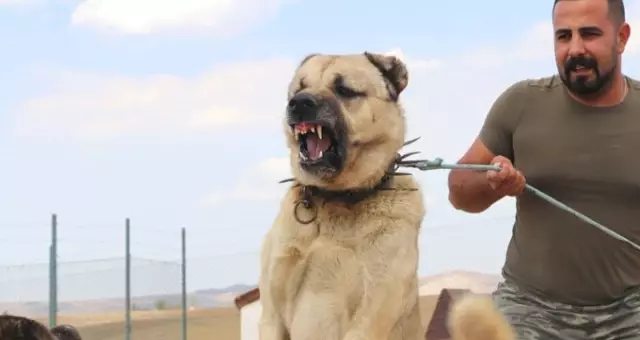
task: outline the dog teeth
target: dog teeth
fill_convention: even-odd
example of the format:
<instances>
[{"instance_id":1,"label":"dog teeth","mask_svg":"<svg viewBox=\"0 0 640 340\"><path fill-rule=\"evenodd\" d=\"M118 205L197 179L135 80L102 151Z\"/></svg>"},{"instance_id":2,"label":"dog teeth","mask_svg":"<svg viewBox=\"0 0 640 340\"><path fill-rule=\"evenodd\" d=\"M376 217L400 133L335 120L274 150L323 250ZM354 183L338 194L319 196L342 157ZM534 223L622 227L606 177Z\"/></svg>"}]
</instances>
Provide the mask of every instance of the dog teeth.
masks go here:
<instances>
[{"instance_id":1,"label":"dog teeth","mask_svg":"<svg viewBox=\"0 0 640 340\"><path fill-rule=\"evenodd\" d=\"M304 160L307 160L307 158L300 150L299 154L300 158Z\"/></svg>"},{"instance_id":2,"label":"dog teeth","mask_svg":"<svg viewBox=\"0 0 640 340\"><path fill-rule=\"evenodd\" d=\"M323 151L320 151L318 158L322 158L323 156Z\"/></svg>"},{"instance_id":3,"label":"dog teeth","mask_svg":"<svg viewBox=\"0 0 640 340\"><path fill-rule=\"evenodd\" d=\"M299 135L306 134L307 132L307 130L303 130L300 126L295 126L294 129L294 134Z\"/></svg>"},{"instance_id":4,"label":"dog teeth","mask_svg":"<svg viewBox=\"0 0 640 340\"><path fill-rule=\"evenodd\" d=\"M323 138L323 128L321 125L309 126L295 125L292 129L294 136L295 139L298 140L300 135L304 135L310 132L314 133L318 136L319 140Z\"/></svg>"}]
</instances>

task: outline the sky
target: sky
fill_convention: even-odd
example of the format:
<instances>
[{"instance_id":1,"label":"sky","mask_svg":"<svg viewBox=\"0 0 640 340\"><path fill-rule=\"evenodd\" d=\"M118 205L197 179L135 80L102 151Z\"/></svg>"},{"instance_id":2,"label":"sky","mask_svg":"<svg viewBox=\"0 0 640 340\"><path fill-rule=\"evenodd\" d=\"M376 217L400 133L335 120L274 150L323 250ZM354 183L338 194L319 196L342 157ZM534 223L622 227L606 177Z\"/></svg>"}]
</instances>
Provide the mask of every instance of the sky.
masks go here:
<instances>
[{"instance_id":1,"label":"sky","mask_svg":"<svg viewBox=\"0 0 640 340\"><path fill-rule=\"evenodd\" d=\"M280 124L286 102L286 87L297 63L309 53L360 53L364 51L394 54L408 63L410 84L400 98L408 115L409 137L423 137L406 151L421 151L423 157L455 162L475 138L492 102L507 86L521 79L547 76L555 73L551 23L551 2L477 1L383 1L227 0L152 1L148 0L0 0L0 139L0 273L6 275L0 299L46 295L46 276L51 214L58 214L61 300L76 298L77 287L93 285L96 292L122 281L125 218L131 218L131 252L136 259L134 293L179 290L180 229L187 228L188 290L223 287L236 283L255 284L258 276L258 254L262 239L274 219L286 186L276 182L289 176L287 154ZM506 199L480 215L455 211L447 200L446 171L414 172L423 189L428 208L420 238L420 276L451 270L469 270L499 274L513 224L514 201ZM623 59L624 72L634 77L640 74L640 34L633 34L640 25L640 0L626 2L633 35ZM121 285L110 290L122 294Z\"/></svg>"}]
</instances>

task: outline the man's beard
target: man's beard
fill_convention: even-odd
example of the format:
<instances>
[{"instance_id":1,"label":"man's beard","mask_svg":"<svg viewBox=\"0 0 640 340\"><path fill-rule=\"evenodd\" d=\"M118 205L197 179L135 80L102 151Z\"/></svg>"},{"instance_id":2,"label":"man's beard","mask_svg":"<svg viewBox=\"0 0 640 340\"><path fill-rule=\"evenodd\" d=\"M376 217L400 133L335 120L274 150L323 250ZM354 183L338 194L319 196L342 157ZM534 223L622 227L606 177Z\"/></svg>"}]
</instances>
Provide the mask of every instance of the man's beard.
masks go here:
<instances>
[{"instance_id":1,"label":"man's beard","mask_svg":"<svg viewBox=\"0 0 640 340\"><path fill-rule=\"evenodd\" d=\"M601 73L596 60L592 58L588 58L583 56L580 56L568 59L564 65L564 73L560 73L560 76L563 82L569 91L579 96L589 96L600 93L603 89L611 83L615 68L615 63L610 70L605 70L605 72ZM573 78L571 73L575 71L579 66L588 71L590 70L592 74L584 75L580 75Z\"/></svg>"}]
</instances>

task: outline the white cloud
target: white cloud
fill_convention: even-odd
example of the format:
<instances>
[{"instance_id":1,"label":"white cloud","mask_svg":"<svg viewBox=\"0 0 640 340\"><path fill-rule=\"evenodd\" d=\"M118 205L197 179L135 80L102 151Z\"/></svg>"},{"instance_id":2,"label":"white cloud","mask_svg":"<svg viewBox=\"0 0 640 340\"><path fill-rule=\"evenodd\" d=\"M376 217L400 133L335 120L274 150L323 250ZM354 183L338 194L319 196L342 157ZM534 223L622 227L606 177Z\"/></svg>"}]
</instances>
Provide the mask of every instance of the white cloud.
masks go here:
<instances>
[{"instance_id":1,"label":"white cloud","mask_svg":"<svg viewBox=\"0 0 640 340\"><path fill-rule=\"evenodd\" d=\"M218 65L201 76L186 77L164 74L137 77L121 75L101 74L65 70L40 75L40 83L48 84L49 90L43 95L34 97L20 104L15 113L15 134L28 137L60 137L87 140L103 140L132 135L179 137L196 133L214 133L219 131L279 128L280 119L286 99L286 88L296 66L297 58L240 62ZM442 67L441 61L434 60L405 59L413 75L429 73ZM391 52L403 54L400 49Z\"/></svg>"},{"instance_id":2,"label":"white cloud","mask_svg":"<svg viewBox=\"0 0 640 340\"><path fill-rule=\"evenodd\" d=\"M191 0L169 1L145 0L85 0L77 6L72 16L73 25L105 30L112 30L125 34L149 34L173 31L190 31L194 30L203 31L222 37L227 37L240 33L244 30L275 14L279 7L292 0Z\"/></svg>"},{"instance_id":3,"label":"white cloud","mask_svg":"<svg viewBox=\"0 0 640 340\"><path fill-rule=\"evenodd\" d=\"M203 199L201 204L212 207L217 205L222 202L235 201L248 201L252 202L259 201L268 201L279 200L288 186L287 184L280 184L278 182L291 176L289 169L289 157L273 157L265 160L257 164L242 175L237 183L231 190L214 192Z\"/></svg>"},{"instance_id":4,"label":"white cloud","mask_svg":"<svg viewBox=\"0 0 640 340\"><path fill-rule=\"evenodd\" d=\"M394 56L403 61L411 71L412 73L415 72L425 71L437 69L443 66L443 61L439 59L427 59L425 60L409 58L400 48L396 47L384 54Z\"/></svg>"},{"instance_id":5,"label":"white cloud","mask_svg":"<svg viewBox=\"0 0 640 340\"><path fill-rule=\"evenodd\" d=\"M32 98L21 104L15 113L16 133L28 136L63 136L67 138L98 139L111 138L134 134L157 135L182 135L203 132L209 133L229 129L249 129L278 124L285 97L288 82L295 63L285 58L251 62L242 62L219 65L201 76L190 78L161 74L142 77L85 73L70 71L60 72L44 76L43 83L49 83L50 91L44 95Z\"/></svg>"},{"instance_id":6,"label":"white cloud","mask_svg":"<svg viewBox=\"0 0 640 340\"><path fill-rule=\"evenodd\" d=\"M184 77L162 74L139 77L66 71L45 75L40 83L49 85L49 92L30 99L17 108L14 118L16 133L29 137L48 136L89 139L107 139L130 135L153 135L165 137L180 137L200 132L210 134L219 131L278 128L285 99L285 89L299 58L239 62L220 65L197 77ZM534 25L510 46L488 46L448 60L432 57L416 58L405 54L401 48L392 48L387 54L396 55L407 63L410 71L410 84L403 98L409 119L410 133L424 136L419 148L450 159L458 157L477 132L489 106L498 94L511 83L522 78L546 75L554 72L552 34L550 22L544 21ZM631 45L639 47L639 33ZM630 18L638 18L637 11L631 11ZM444 143L446 151L441 150Z\"/></svg>"}]
</instances>

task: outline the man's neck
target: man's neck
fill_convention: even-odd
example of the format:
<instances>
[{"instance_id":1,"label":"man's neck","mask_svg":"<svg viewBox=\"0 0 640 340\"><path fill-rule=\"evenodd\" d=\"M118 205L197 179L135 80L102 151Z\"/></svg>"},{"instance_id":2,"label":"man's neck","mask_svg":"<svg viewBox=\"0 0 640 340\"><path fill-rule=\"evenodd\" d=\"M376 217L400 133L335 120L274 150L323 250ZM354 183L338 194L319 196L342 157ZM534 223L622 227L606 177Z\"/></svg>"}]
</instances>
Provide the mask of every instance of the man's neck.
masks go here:
<instances>
[{"instance_id":1,"label":"man's neck","mask_svg":"<svg viewBox=\"0 0 640 340\"><path fill-rule=\"evenodd\" d=\"M566 92L575 100L587 106L602 107L614 106L622 102L628 91L628 85L625 78L622 74L617 74L609 86L599 93L589 96L584 97L578 96L569 91Z\"/></svg>"}]
</instances>

